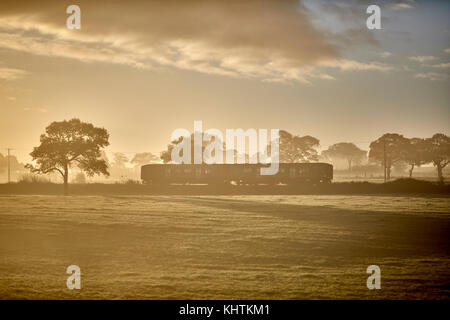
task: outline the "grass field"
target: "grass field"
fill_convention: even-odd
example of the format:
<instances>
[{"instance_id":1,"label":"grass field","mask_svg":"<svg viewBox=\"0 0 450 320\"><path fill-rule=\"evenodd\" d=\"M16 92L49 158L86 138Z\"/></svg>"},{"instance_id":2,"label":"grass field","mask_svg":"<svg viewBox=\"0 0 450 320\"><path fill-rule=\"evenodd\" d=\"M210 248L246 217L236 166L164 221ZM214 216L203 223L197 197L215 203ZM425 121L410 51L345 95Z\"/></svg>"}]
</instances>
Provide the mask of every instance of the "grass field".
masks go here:
<instances>
[{"instance_id":1,"label":"grass field","mask_svg":"<svg viewBox=\"0 0 450 320\"><path fill-rule=\"evenodd\" d=\"M313 299L448 299L450 290L450 223L450 197L326 196L47 196L5 196L0 196L0 299ZM73 264L81 267L82 289L69 291L66 287L66 267ZM366 267L373 264L381 267L381 290L368 290L366 286Z\"/></svg>"}]
</instances>

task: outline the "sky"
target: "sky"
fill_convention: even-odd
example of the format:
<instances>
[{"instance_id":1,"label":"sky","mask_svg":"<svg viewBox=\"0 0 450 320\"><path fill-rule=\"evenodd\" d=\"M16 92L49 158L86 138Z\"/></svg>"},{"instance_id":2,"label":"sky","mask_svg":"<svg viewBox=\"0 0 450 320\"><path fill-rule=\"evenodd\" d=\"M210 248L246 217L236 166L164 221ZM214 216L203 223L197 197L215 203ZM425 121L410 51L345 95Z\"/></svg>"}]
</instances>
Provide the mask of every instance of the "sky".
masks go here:
<instances>
[{"instance_id":1,"label":"sky","mask_svg":"<svg viewBox=\"0 0 450 320\"><path fill-rule=\"evenodd\" d=\"M429 137L438 132L449 134L450 106L449 74L450 66L450 1L307 0L303 1L265 0L120 1L116 0L76 1L23 0L19 1L1 0L0 5L0 153L5 154L8 147L23 162L30 162L29 154L39 143L39 137L50 123L75 117L107 129L110 134L109 152L125 152L129 157L138 152L153 152L157 154L165 148L173 131L179 127L193 131L193 120L202 120L204 129L217 128L225 132L226 128L282 129L297 135L312 135L320 140L321 150L336 142L353 142L366 151L370 142L387 132L399 133L409 137ZM75 3L81 8L81 30L69 30L66 26L66 7ZM381 8L381 30L370 30L366 27L367 7L373 3Z\"/></svg>"}]
</instances>

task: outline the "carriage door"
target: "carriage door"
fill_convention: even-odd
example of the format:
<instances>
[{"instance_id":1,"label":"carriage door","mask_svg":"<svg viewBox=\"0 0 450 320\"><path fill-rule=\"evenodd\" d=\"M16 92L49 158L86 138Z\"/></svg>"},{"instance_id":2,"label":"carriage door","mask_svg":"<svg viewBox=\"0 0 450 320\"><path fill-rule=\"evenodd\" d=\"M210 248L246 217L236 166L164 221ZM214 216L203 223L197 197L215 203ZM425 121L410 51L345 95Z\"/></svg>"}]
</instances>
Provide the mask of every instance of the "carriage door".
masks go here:
<instances>
[{"instance_id":1,"label":"carriage door","mask_svg":"<svg viewBox=\"0 0 450 320\"><path fill-rule=\"evenodd\" d=\"M296 174L296 172L295 167L291 167L289 170L289 177L291 178L295 178Z\"/></svg>"}]
</instances>

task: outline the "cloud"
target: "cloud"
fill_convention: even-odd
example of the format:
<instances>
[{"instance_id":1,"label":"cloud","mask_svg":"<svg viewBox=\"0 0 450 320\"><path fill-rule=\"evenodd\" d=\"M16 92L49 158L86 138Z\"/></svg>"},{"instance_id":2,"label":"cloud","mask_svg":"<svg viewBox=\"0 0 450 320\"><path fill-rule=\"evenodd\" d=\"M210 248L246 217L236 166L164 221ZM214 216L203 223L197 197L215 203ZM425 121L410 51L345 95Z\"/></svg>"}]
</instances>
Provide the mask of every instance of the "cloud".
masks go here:
<instances>
[{"instance_id":1,"label":"cloud","mask_svg":"<svg viewBox=\"0 0 450 320\"><path fill-rule=\"evenodd\" d=\"M450 54L450 48L448 48L444 50L445 53Z\"/></svg>"},{"instance_id":2,"label":"cloud","mask_svg":"<svg viewBox=\"0 0 450 320\"><path fill-rule=\"evenodd\" d=\"M409 9L413 9L415 7L407 3L396 3L398 4L394 4L390 7L395 10Z\"/></svg>"},{"instance_id":3,"label":"cloud","mask_svg":"<svg viewBox=\"0 0 450 320\"><path fill-rule=\"evenodd\" d=\"M105 62L119 64L126 64L138 67L143 67L145 66L137 59L139 57L128 50L122 50L115 48L113 44L106 41L85 39L83 40L61 34L54 30L39 26L29 29L26 23L19 27L11 27L11 20L6 24L0 18L0 47L14 50L27 52L32 54L56 57L60 57L76 59L85 62ZM32 31L32 35L27 34Z\"/></svg>"},{"instance_id":4,"label":"cloud","mask_svg":"<svg viewBox=\"0 0 450 320\"><path fill-rule=\"evenodd\" d=\"M432 72L429 72L425 73L421 73L415 74L415 78L428 79L426 80L435 81L443 81L447 79L449 77L445 74Z\"/></svg>"},{"instance_id":5,"label":"cloud","mask_svg":"<svg viewBox=\"0 0 450 320\"><path fill-rule=\"evenodd\" d=\"M335 68L339 69L343 71L377 71L386 72L395 69L391 66L377 62L363 63L351 60L339 59L341 60L336 60L326 61L319 64L323 66Z\"/></svg>"},{"instance_id":6,"label":"cloud","mask_svg":"<svg viewBox=\"0 0 450 320\"><path fill-rule=\"evenodd\" d=\"M392 53L386 51L384 52L383 52L379 55L383 58L386 58L391 56L392 54Z\"/></svg>"},{"instance_id":7,"label":"cloud","mask_svg":"<svg viewBox=\"0 0 450 320\"><path fill-rule=\"evenodd\" d=\"M434 68L450 68L450 63L444 63L440 64L435 64L431 66Z\"/></svg>"},{"instance_id":8,"label":"cloud","mask_svg":"<svg viewBox=\"0 0 450 320\"><path fill-rule=\"evenodd\" d=\"M19 69L10 68L4 67L0 67L0 79L9 81L16 80L22 78L25 74L26 76L27 72L23 70Z\"/></svg>"},{"instance_id":9,"label":"cloud","mask_svg":"<svg viewBox=\"0 0 450 320\"><path fill-rule=\"evenodd\" d=\"M389 4L389 7L394 10L398 10L413 9L415 8L416 2L413 0L404 0L402 1L397 1L399 2Z\"/></svg>"},{"instance_id":10,"label":"cloud","mask_svg":"<svg viewBox=\"0 0 450 320\"><path fill-rule=\"evenodd\" d=\"M379 42L373 32L367 28L362 28L361 16L365 16L368 5L365 0L336 0L332 1L326 0L303 0L302 3L308 10L308 17L317 29L328 35L328 40L340 48L346 50L349 46L364 45L378 46Z\"/></svg>"},{"instance_id":11,"label":"cloud","mask_svg":"<svg viewBox=\"0 0 450 320\"><path fill-rule=\"evenodd\" d=\"M46 113L49 111L45 108L38 108L28 107L24 107L23 110L27 112L30 111L32 111L42 113Z\"/></svg>"},{"instance_id":12,"label":"cloud","mask_svg":"<svg viewBox=\"0 0 450 320\"><path fill-rule=\"evenodd\" d=\"M422 63L425 62L436 60L437 58L433 56L410 56L409 59L414 61Z\"/></svg>"},{"instance_id":13,"label":"cloud","mask_svg":"<svg viewBox=\"0 0 450 320\"><path fill-rule=\"evenodd\" d=\"M296 0L255 0L241 1L237 0L223 1L216 0L178 1L174 0L160 1L135 1L127 2L115 0L80 1L82 16L82 30L69 30L65 28L65 3L46 0L40 1L38 6L35 1L28 0L19 2L0 1L0 47L40 55L74 59L88 63L100 62L127 65L138 68L149 69L164 66L210 74L234 77L257 78L266 81L294 81L308 83L313 79L335 79L329 73L334 70L345 71L388 71L390 67L374 62L358 62L342 58L338 46L329 38L327 33L317 30L308 18L308 10ZM346 37L344 32L337 38L344 41Z\"/></svg>"}]
</instances>

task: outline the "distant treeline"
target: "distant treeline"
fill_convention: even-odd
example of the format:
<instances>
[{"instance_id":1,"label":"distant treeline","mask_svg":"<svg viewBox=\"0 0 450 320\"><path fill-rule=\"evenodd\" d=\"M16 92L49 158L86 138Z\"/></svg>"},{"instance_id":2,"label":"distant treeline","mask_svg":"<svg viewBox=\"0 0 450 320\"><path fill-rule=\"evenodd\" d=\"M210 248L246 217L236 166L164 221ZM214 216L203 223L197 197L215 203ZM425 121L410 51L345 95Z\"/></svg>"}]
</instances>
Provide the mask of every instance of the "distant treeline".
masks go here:
<instances>
[{"instance_id":1,"label":"distant treeline","mask_svg":"<svg viewBox=\"0 0 450 320\"><path fill-rule=\"evenodd\" d=\"M366 162L368 171L376 170L376 167L369 167L375 163L386 169L386 179L390 180L392 167L396 167L400 168L407 167L409 172L409 177L412 177L414 168L429 164L431 164L436 167L438 177L440 181L443 181L443 170L450 161L450 139L447 135L438 133L429 138L407 138L402 135L394 133L387 133L371 143L369 152L360 149L352 143L338 143L331 146L326 150L322 152L322 159L328 160L332 163L344 158L348 163L348 170L352 171L352 164L362 165L360 164ZM360 166L357 169L361 170Z\"/></svg>"},{"instance_id":2,"label":"distant treeline","mask_svg":"<svg viewBox=\"0 0 450 320\"><path fill-rule=\"evenodd\" d=\"M173 141L168 144L167 149L161 152L159 156L149 152L137 153L129 159L124 153L114 153L111 162L103 149L109 145L109 134L106 129L95 127L89 123L82 122L78 119L71 120L51 123L40 138L40 145L31 152L33 163L24 165L18 162L14 155L9 158L9 163L12 175L25 172L30 172L34 174L57 175L63 178L64 183L67 189L70 174L72 182L81 183L86 182L86 176L100 175L111 176L115 180L139 179L140 167L147 164L156 163L169 163L171 159L171 151L181 140ZM358 148L353 142L342 142L333 144L319 154L320 140L309 135L303 136L294 135L284 130L280 130L279 162L289 163L322 161L331 163L335 165L345 160L349 172L377 173L382 168L387 180L391 178L391 169L397 167L407 167L409 171L409 176L412 177L414 168L431 163L435 167L440 182L444 180L443 170L450 161L450 139L447 135L438 133L428 138L407 138L400 134L394 133L387 133L370 143L369 151ZM4 174L8 166L8 158L0 154L0 174ZM269 157L270 149L264 151ZM206 148L208 143L201 147Z\"/></svg>"},{"instance_id":3,"label":"distant treeline","mask_svg":"<svg viewBox=\"0 0 450 320\"><path fill-rule=\"evenodd\" d=\"M281 129L280 134L280 140L279 161L287 163L323 161L335 164L343 160L347 162L349 173L355 166L361 171L369 173L379 172L380 168L386 168L386 177L389 181L391 177L391 171L393 167L408 167L409 171L409 177L412 177L414 168L427 164L432 164L436 167L439 180L443 181L443 170L450 161L450 138L444 134L436 134L429 138L406 138L402 135L394 133L387 133L371 143L369 152L358 148L354 143L348 142L344 142L333 144L319 154L318 149L320 145L319 139L308 135L304 136L297 136ZM161 152L161 160L165 163L169 163L171 151L176 143L180 143L180 139L169 144L167 150ZM205 144L203 148L208 147Z\"/></svg>"}]
</instances>

